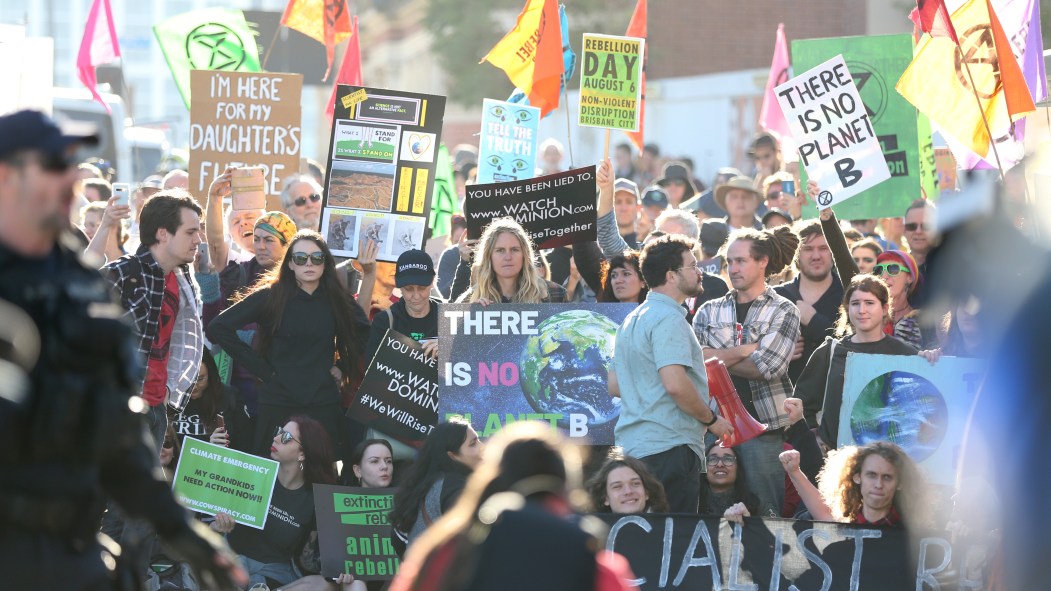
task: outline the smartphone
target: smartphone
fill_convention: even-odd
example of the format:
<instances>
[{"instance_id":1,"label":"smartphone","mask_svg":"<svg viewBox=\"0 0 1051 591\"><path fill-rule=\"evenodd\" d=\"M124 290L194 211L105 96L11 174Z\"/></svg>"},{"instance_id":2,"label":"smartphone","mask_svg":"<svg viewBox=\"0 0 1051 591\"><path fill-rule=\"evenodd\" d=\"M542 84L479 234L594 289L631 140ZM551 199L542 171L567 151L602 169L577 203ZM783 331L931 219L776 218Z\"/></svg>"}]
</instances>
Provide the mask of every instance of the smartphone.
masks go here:
<instances>
[{"instance_id":1,"label":"smartphone","mask_svg":"<svg viewBox=\"0 0 1051 591\"><path fill-rule=\"evenodd\" d=\"M114 204L126 206L130 205L130 185L127 183L115 183L112 185L113 189L113 194L118 198Z\"/></svg>"},{"instance_id":2,"label":"smartphone","mask_svg":"<svg viewBox=\"0 0 1051 591\"><path fill-rule=\"evenodd\" d=\"M207 270L210 264L210 255L207 243L202 242L198 246L198 257L197 255L198 268Z\"/></svg>"},{"instance_id":3,"label":"smartphone","mask_svg":"<svg viewBox=\"0 0 1051 591\"><path fill-rule=\"evenodd\" d=\"M222 414L218 414L216 424L218 429L224 429L225 431L225 422L224 418Z\"/></svg>"},{"instance_id":4,"label":"smartphone","mask_svg":"<svg viewBox=\"0 0 1051 591\"><path fill-rule=\"evenodd\" d=\"M795 195L795 180L784 180L781 184L781 192L787 195Z\"/></svg>"}]
</instances>

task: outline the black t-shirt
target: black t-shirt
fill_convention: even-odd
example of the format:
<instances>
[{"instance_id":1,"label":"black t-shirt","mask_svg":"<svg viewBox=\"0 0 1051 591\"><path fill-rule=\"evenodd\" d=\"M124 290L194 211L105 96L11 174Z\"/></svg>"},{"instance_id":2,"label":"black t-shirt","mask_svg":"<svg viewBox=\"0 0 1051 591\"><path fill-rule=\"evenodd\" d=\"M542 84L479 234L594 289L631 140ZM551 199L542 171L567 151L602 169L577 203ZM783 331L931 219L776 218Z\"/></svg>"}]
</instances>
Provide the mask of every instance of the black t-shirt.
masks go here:
<instances>
[{"instance_id":1,"label":"black t-shirt","mask_svg":"<svg viewBox=\"0 0 1051 591\"><path fill-rule=\"evenodd\" d=\"M313 494L310 486L303 486L294 490L285 489L278 480L275 485L264 530L259 530L239 523L228 536L229 544L234 551L262 563L287 563L300 553L310 532L316 529Z\"/></svg>"},{"instance_id":2,"label":"black t-shirt","mask_svg":"<svg viewBox=\"0 0 1051 591\"><path fill-rule=\"evenodd\" d=\"M394 321L392 327L387 313L382 311L374 316L366 352L368 363L372 359L379 347L383 336L389 328L410 337L417 341L438 337L438 305L443 302L435 298L429 298L430 308L428 314L422 318L415 318L409 315L403 299L391 305L389 309Z\"/></svg>"},{"instance_id":3,"label":"black t-shirt","mask_svg":"<svg viewBox=\"0 0 1051 591\"><path fill-rule=\"evenodd\" d=\"M171 424L181 444L183 438L188 436L205 441L208 441L211 432L209 427L214 424L215 416L205 416L205 405L202 398L193 399L191 398L183 411L171 418Z\"/></svg>"},{"instance_id":4,"label":"black t-shirt","mask_svg":"<svg viewBox=\"0 0 1051 591\"><path fill-rule=\"evenodd\" d=\"M754 404L752 390L748 379L731 373L731 379L745 408L753 418L758 416ZM737 323L743 326L747 317L748 312L752 306L755 300L745 303L736 303L736 315ZM736 345L745 344L737 341Z\"/></svg>"}]
</instances>

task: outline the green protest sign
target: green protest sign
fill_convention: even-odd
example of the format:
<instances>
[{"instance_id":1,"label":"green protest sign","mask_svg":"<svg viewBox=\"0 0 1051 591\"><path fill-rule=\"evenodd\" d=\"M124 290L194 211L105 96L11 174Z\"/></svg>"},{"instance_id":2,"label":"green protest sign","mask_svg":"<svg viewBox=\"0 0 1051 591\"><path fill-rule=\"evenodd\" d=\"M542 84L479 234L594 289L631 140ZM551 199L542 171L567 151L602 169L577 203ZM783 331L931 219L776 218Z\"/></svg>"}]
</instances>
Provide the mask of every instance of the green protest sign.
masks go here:
<instances>
[{"instance_id":1,"label":"green protest sign","mask_svg":"<svg viewBox=\"0 0 1051 591\"><path fill-rule=\"evenodd\" d=\"M318 537L323 577L335 577L342 573L348 573L361 580L390 580L397 572L400 561L390 541L391 530L388 515L392 508L395 489L382 489L320 485L314 485L315 511L318 527Z\"/></svg>"},{"instance_id":2,"label":"green protest sign","mask_svg":"<svg viewBox=\"0 0 1051 591\"><path fill-rule=\"evenodd\" d=\"M583 34L583 65L581 69L579 125L584 126L638 131L642 90L640 80L642 69L645 40L640 38L624 37L593 34Z\"/></svg>"},{"instance_id":3,"label":"green protest sign","mask_svg":"<svg viewBox=\"0 0 1051 591\"><path fill-rule=\"evenodd\" d=\"M842 54L876 134L892 177L851 199L832 207L840 219L864 219L902 216L910 203L921 196L934 197L935 181L929 122L926 118L894 90L894 85L913 58L913 41L910 34L797 40L792 43L793 69L801 73ZM817 208L812 204L803 209L803 217L817 217ZM805 171L800 171L806 183Z\"/></svg>"},{"instance_id":4,"label":"green protest sign","mask_svg":"<svg viewBox=\"0 0 1051 591\"><path fill-rule=\"evenodd\" d=\"M191 510L208 514L227 513L238 523L260 529L264 528L277 474L278 462L209 443L187 436L183 441L183 446L174 479L174 493L180 502Z\"/></svg>"}]
</instances>

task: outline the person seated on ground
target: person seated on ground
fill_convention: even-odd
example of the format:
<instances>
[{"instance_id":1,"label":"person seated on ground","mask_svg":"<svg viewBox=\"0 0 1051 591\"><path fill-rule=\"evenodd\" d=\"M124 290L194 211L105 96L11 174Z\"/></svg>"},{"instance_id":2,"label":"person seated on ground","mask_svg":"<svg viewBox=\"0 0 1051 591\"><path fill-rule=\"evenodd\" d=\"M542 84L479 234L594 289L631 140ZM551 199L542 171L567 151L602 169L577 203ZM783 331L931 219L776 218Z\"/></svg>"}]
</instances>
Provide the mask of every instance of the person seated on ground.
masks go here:
<instances>
[{"instance_id":1,"label":"person seated on ground","mask_svg":"<svg viewBox=\"0 0 1051 591\"><path fill-rule=\"evenodd\" d=\"M170 485L173 481L174 475L177 465L181 448L179 440L174 431L173 426L170 423L166 430L165 435L159 455L160 466L164 473L165 478Z\"/></svg>"},{"instance_id":2,"label":"person seated on ground","mask_svg":"<svg viewBox=\"0 0 1051 591\"><path fill-rule=\"evenodd\" d=\"M590 509L595 512L609 512L617 514L652 513L668 513L669 509L663 484L653 476L641 460L617 452L612 454L601 467L585 484L585 488L590 498Z\"/></svg>"},{"instance_id":3,"label":"person seated on ground","mask_svg":"<svg viewBox=\"0 0 1051 591\"><path fill-rule=\"evenodd\" d=\"M420 450L418 457L394 498L394 507L389 518L393 531L392 541L399 555L444 513L450 509L462 493L468 477L481 461L484 445L479 439L477 434L469 424L460 420L452 420L438 425L431 431Z\"/></svg>"},{"instance_id":4,"label":"person seated on ground","mask_svg":"<svg viewBox=\"0 0 1051 591\"><path fill-rule=\"evenodd\" d=\"M818 411L824 411L818 434L823 442L834 449L838 441L839 421L847 354L858 353L893 355L916 355L917 349L887 335L882 328L890 316L893 303L887 284L877 277L863 274L854 277L846 288L836 327L836 334L839 338L828 337L812 354L794 387L793 397L803 400L804 416L809 424L816 425Z\"/></svg>"},{"instance_id":5,"label":"person seated on ground","mask_svg":"<svg viewBox=\"0 0 1051 591\"><path fill-rule=\"evenodd\" d=\"M414 545L391 586L392 591L435 589L498 589L502 591L625 590L633 576L623 558L611 552L600 552L602 534L595 535L595 518L578 518L570 501L580 490L580 450L555 433L546 423L517 422L500 431L485 453L485 460L471 478L459 502Z\"/></svg>"},{"instance_id":6,"label":"person seated on ground","mask_svg":"<svg viewBox=\"0 0 1051 591\"><path fill-rule=\"evenodd\" d=\"M367 439L358 444L352 454L353 461L352 470L355 480L354 485L366 488L386 488L391 486L394 474L393 453L390 442L385 439Z\"/></svg>"},{"instance_id":7,"label":"person seated on ground","mask_svg":"<svg viewBox=\"0 0 1051 591\"><path fill-rule=\"evenodd\" d=\"M892 443L879 441L860 446L848 446L830 452L815 487L800 469L799 451L784 451L779 458L786 472L797 489L812 519L818 521L833 521L884 527L921 527L929 525L930 515L927 504L928 492L917 465L900 447Z\"/></svg>"},{"instance_id":8,"label":"person seated on ground","mask_svg":"<svg viewBox=\"0 0 1051 591\"><path fill-rule=\"evenodd\" d=\"M723 447L713 438L707 445L705 484L701 488L701 496L699 513L703 515L719 515L738 522L742 516L759 515L760 498L748 489L744 473L744 468L739 461L737 453L733 448Z\"/></svg>"},{"instance_id":9,"label":"person seated on ground","mask_svg":"<svg viewBox=\"0 0 1051 591\"><path fill-rule=\"evenodd\" d=\"M230 544L249 573L250 585L265 584L272 588L290 583L301 577L301 565L294 564L303 549L316 534L313 488L314 484L336 484L336 473L334 457L329 437L320 423L306 416L292 416L284 425L277 428L270 451L270 457L279 462L278 473L270 503L270 514L288 515L288 519L267 519L264 529L242 526L236 527L232 516L220 512L210 526L213 530L227 535Z\"/></svg>"},{"instance_id":10,"label":"person seated on ground","mask_svg":"<svg viewBox=\"0 0 1051 591\"><path fill-rule=\"evenodd\" d=\"M254 426L251 422L242 399L234 388L224 385L220 379L218 367L211 353L205 349L197 377L189 393L190 399L183 410L173 414L169 410L169 421L181 445L183 438L188 436L222 446L229 447L242 451L251 452L251 442Z\"/></svg>"},{"instance_id":11,"label":"person seated on ground","mask_svg":"<svg viewBox=\"0 0 1051 591\"><path fill-rule=\"evenodd\" d=\"M481 302L484 306L493 303L560 303L565 301L566 293L564 287L540 277L533 263L537 256L531 240L523 228L513 218L505 217L492 220L478 240L466 240L466 233L461 238L460 246L461 260L457 270L450 296L453 301L468 303Z\"/></svg>"}]
</instances>

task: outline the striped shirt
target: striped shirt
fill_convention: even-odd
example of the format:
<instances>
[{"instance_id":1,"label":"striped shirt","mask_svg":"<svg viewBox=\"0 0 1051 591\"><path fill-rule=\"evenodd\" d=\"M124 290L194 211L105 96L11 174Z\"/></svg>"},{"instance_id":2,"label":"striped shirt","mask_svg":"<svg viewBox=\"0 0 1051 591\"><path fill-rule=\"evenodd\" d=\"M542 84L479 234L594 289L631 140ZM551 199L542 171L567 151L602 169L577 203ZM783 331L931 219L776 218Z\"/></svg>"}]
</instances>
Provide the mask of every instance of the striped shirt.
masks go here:
<instances>
[{"instance_id":1,"label":"striped shirt","mask_svg":"<svg viewBox=\"0 0 1051 591\"><path fill-rule=\"evenodd\" d=\"M796 305L775 292L770 286L752 304L746 316L741 341L737 342L736 290L732 290L724 297L706 302L699 309L693 320L694 331L701 345L708 348L727 349L743 344L759 343L759 348L749 356L765 379L759 380L749 379L754 405L760 421L769 424L769 430L789 426L788 416L783 407L784 401L792 392L792 385L787 373L796 340L800 334L800 316Z\"/></svg>"}]
</instances>

